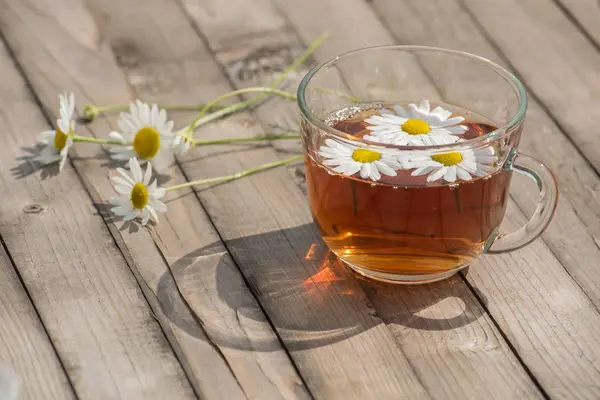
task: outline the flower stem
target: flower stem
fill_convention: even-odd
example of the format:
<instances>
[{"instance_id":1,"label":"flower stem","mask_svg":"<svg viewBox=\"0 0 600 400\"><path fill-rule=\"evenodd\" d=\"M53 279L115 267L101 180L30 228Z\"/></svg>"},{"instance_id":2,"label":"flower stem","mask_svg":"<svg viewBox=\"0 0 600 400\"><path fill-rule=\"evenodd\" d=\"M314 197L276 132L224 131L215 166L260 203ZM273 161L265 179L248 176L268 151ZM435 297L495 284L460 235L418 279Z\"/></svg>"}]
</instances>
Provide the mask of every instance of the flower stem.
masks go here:
<instances>
[{"instance_id":1,"label":"flower stem","mask_svg":"<svg viewBox=\"0 0 600 400\"><path fill-rule=\"evenodd\" d=\"M130 105L99 106L89 104L84 107L83 116L87 121L91 122L96 119L99 115L111 112L116 112L129 111ZM159 104L158 107L167 110L190 111L198 111L205 107L205 104L191 105L173 105ZM210 106L210 111L217 111L225 108L225 106L217 105Z\"/></svg>"},{"instance_id":2,"label":"flower stem","mask_svg":"<svg viewBox=\"0 0 600 400\"><path fill-rule=\"evenodd\" d=\"M250 99L237 103L211 114L206 117L202 118L207 110L201 110L194 120L189 126L188 131L192 132L198 127L208 122L245 108L264 99L269 94L277 94L286 93L289 95L288 99L295 100L296 96L283 91L278 91L274 88L281 83L287 76L291 72L295 70L306 61L323 42L327 39L328 35L324 33L315 40L311 44L302 55L295 60L288 66L270 82L263 93ZM207 104L213 104L235 95L246 93L241 88L241 91L235 91L227 94Z\"/></svg>"},{"instance_id":3,"label":"flower stem","mask_svg":"<svg viewBox=\"0 0 600 400\"><path fill-rule=\"evenodd\" d=\"M204 179L185 183L165 188L166 191L170 191L192 186L204 184L215 183L235 180L252 174L274 168L295 162L300 160L304 157L301 154L290 158L275 162L265 164L230 175L213 178Z\"/></svg>"},{"instance_id":4,"label":"flower stem","mask_svg":"<svg viewBox=\"0 0 600 400\"><path fill-rule=\"evenodd\" d=\"M108 145L124 145L126 144L119 140L110 140L91 137L87 137L76 135L73 136L73 141L76 142L94 143Z\"/></svg>"},{"instance_id":5,"label":"flower stem","mask_svg":"<svg viewBox=\"0 0 600 400\"><path fill-rule=\"evenodd\" d=\"M191 144L197 146L212 145L234 143L254 142L259 141L269 141L276 140L293 139L297 139L301 138L300 134L296 133L280 134L270 134L266 133L268 134L253 136L254 137L236 138L223 139L211 140L198 140L192 139L190 140Z\"/></svg>"},{"instance_id":6,"label":"flower stem","mask_svg":"<svg viewBox=\"0 0 600 400\"><path fill-rule=\"evenodd\" d=\"M194 129L200 125L199 122L209 109L218 103L231 97L237 96L241 94L258 92L262 94L246 101L240 102L224 108L216 112L209 115L214 117L211 119L207 119L204 123L222 116L227 115L240 109L244 108L265 97L269 94L275 94L290 100L296 100L296 96L291 93L271 87L252 87L233 91L221 96L206 104L199 112L195 118L186 130L191 133ZM216 114L220 114L217 116L213 116Z\"/></svg>"}]
</instances>

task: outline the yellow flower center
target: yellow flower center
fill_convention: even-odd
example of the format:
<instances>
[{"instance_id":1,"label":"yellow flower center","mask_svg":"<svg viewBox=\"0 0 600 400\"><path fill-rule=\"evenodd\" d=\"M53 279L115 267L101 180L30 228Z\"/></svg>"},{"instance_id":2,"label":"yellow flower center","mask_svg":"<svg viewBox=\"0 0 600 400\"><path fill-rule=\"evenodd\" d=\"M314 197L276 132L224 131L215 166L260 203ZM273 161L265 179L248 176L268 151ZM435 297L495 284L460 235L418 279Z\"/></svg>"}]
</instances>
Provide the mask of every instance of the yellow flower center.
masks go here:
<instances>
[{"instance_id":1,"label":"yellow flower center","mask_svg":"<svg viewBox=\"0 0 600 400\"><path fill-rule=\"evenodd\" d=\"M378 152L370 150L364 149L355 149L352 155L352 159L358 162L363 163L368 163L380 160L382 155Z\"/></svg>"},{"instance_id":2,"label":"yellow flower center","mask_svg":"<svg viewBox=\"0 0 600 400\"><path fill-rule=\"evenodd\" d=\"M138 156L143 159L152 159L158 152L160 148L160 135L157 130L152 127L147 126L142 128L138 131L134 137L133 144L134 149Z\"/></svg>"},{"instance_id":3,"label":"yellow flower center","mask_svg":"<svg viewBox=\"0 0 600 400\"><path fill-rule=\"evenodd\" d=\"M62 132L58 127L54 138L54 145L57 150L60 151L64 148L67 142L68 136Z\"/></svg>"},{"instance_id":4,"label":"yellow flower center","mask_svg":"<svg viewBox=\"0 0 600 400\"><path fill-rule=\"evenodd\" d=\"M463 160L463 157L461 153L457 152L452 152L450 153L436 154L431 156L431 158L435 161L440 163L447 167L455 165L459 163Z\"/></svg>"},{"instance_id":5,"label":"yellow flower center","mask_svg":"<svg viewBox=\"0 0 600 400\"><path fill-rule=\"evenodd\" d=\"M403 131L410 135L421 135L429 133L431 129L430 125L426 122L422 120L418 119L408 119L401 127Z\"/></svg>"},{"instance_id":6,"label":"yellow flower center","mask_svg":"<svg viewBox=\"0 0 600 400\"><path fill-rule=\"evenodd\" d=\"M130 198L132 205L137 209L144 209L148 202L148 191L146 186L142 183L136 183L133 187Z\"/></svg>"}]
</instances>

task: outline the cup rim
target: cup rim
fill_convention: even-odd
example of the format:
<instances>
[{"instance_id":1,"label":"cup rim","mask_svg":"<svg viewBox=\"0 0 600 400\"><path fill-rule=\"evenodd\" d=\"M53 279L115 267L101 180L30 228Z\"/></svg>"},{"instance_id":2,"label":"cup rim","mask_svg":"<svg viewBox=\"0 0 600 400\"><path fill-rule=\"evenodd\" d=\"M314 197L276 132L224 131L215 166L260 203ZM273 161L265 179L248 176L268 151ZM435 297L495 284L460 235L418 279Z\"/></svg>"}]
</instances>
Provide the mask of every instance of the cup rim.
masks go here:
<instances>
[{"instance_id":1,"label":"cup rim","mask_svg":"<svg viewBox=\"0 0 600 400\"><path fill-rule=\"evenodd\" d=\"M361 48L343 53L315 66L304 76L297 89L297 100L302 116L315 126L322 130L339 137L368 145L407 150L445 149L469 146L475 146L497 140L509 134L523 120L527 110L527 94L524 85L512 72L484 57L462 51L430 46L408 45L383 45ZM477 61L488 67L499 75L512 86L519 99L519 105L516 113L507 123L484 135L466 141L440 145L415 146L384 144L355 137L342 131L335 129L313 114L308 107L305 97L305 91L310 81L320 70L333 64L341 59L361 53L379 50L414 50L449 54Z\"/></svg>"}]
</instances>

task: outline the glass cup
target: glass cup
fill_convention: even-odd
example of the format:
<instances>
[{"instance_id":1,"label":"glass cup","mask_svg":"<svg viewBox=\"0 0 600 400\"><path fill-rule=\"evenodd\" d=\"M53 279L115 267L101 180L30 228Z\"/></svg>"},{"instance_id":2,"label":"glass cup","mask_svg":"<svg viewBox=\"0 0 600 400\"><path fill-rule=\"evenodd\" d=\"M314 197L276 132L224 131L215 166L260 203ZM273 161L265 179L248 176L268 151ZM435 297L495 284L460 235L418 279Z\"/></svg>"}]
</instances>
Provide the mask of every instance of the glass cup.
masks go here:
<instances>
[{"instance_id":1,"label":"glass cup","mask_svg":"<svg viewBox=\"0 0 600 400\"><path fill-rule=\"evenodd\" d=\"M355 271L367 277L392 283L425 283L447 278L484 253L509 251L525 246L541 234L551 219L557 203L557 185L552 173L540 162L517 151L527 108L526 92L522 84L513 74L486 59L459 51L417 46L383 46L357 50L337 57L314 68L303 78L298 90L298 101L302 116L302 129L308 196L314 220L329 248ZM500 233L498 228L504 216L513 171L528 176L540 191L539 205L531 218L523 227L512 233Z\"/></svg>"}]
</instances>

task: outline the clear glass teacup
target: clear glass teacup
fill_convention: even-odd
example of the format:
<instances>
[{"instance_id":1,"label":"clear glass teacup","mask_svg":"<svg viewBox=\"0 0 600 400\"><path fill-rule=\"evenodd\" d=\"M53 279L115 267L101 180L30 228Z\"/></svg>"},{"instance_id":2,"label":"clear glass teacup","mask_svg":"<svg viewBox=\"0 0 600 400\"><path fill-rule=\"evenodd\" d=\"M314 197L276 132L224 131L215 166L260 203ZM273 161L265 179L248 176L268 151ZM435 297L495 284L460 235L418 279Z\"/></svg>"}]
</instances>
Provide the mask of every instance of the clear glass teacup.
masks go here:
<instances>
[{"instance_id":1,"label":"clear glass teacup","mask_svg":"<svg viewBox=\"0 0 600 400\"><path fill-rule=\"evenodd\" d=\"M540 162L517 151L527 108L526 92L522 84L513 74L486 59L463 52L418 46L382 46L346 53L316 67L305 76L298 89L298 102L301 109L308 196L314 219L326 244L342 260L360 274L378 280L397 283L425 283L449 277L484 253L514 250L526 245L539 236L551 220L557 201L557 186L552 173ZM499 233L498 228L504 216L513 171L528 176L540 192L539 206L526 225L511 234Z\"/></svg>"}]
</instances>

